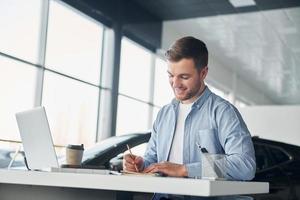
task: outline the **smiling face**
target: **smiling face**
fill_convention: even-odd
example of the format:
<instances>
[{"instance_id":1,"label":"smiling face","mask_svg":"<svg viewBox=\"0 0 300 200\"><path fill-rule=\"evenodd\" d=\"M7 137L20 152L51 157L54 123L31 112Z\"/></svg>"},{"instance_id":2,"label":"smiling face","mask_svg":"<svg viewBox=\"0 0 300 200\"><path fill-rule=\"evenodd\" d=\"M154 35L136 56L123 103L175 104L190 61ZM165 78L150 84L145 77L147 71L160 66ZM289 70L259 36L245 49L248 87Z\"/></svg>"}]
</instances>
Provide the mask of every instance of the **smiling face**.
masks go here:
<instances>
[{"instance_id":1,"label":"smiling face","mask_svg":"<svg viewBox=\"0 0 300 200\"><path fill-rule=\"evenodd\" d=\"M188 59L184 58L177 62L172 62L168 61L168 66L169 82L173 90L176 99L180 101L185 104L194 102L202 93L205 87L204 80L206 76L208 71L208 70L207 66L201 69L196 69L193 59Z\"/></svg>"}]
</instances>

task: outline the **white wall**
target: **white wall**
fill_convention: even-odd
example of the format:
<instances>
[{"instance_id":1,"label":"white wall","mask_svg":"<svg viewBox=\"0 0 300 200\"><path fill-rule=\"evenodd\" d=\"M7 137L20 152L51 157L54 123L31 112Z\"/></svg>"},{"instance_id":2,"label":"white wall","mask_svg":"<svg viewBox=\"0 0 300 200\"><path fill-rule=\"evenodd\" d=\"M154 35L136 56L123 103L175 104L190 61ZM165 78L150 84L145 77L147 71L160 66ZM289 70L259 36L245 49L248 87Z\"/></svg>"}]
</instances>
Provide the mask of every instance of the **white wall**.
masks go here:
<instances>
[{"instance_id":1,"label":"white wall","mask_svg":"<svg viewBox=\"0 0 300 200\"><path fill-rule=\"evenodd\" d=\"M219 86L220 89L224 89L230 92L233 92L235 97L239 97L255 104L261 105L268 104L272 104L272 101L268 98L260 91L253 87L248 83L244 80L240 79L240 77L236 76L235 72L230 69L230 67L226 66L217 59L219 58L214 57L213 52L209 52L209 71L207 79L208 83L214 83L215 86ZM169 48L169 46L177 39L189 35L196 37L199 37L195 31L195 34L192 30L188 30L182 27L174 28L174 23L169 22L163 22L162 45L162 49L165 50Z\"/></svg>"},{"instance_id":2,"label":"white wall","mask_svg":"<svg viewBox=\"0 0 300 200\"><path fill-rule=\"evenodd\" d=\"M207 79L209 81L215 82L219 87L231 92L233 92L236 97L241 97L244 99L259 105L268 104L272 104L272 101L266 97L263 93L254 88L245 81L243 80L239 77L235 77L236 75L234 71L220 63L214 56L210 55L209 58L209 71Z\"/></svg>"},{"instance_id":3,"label":"white wall","mask_svg":"<svg viewBox=\"0 0 300 200\"><path fill-rule=\"evenodd\" d=\"M270 139L297 145L300 146L300 106L253 106L249 107L239 108L239 109L252 135L256 135L262 138Z\"/></svg>"}]
</instances>

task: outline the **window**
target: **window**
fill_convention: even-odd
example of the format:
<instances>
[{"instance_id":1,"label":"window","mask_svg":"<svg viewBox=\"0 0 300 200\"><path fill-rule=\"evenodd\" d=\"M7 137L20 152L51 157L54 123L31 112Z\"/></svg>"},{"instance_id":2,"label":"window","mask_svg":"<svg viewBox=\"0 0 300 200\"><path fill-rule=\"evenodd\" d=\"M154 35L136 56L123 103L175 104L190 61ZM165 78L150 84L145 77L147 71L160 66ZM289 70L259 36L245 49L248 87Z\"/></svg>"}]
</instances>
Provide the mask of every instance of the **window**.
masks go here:
<instances>
[{"instance_id":1,"label":"window","mask_svg":"<svg viewBox=\"0 0 300 200\"><path fill-rule=\"evenodd\" d=\"M46 71L45 76L43 92L43 101L42 103L45 107L48 116L53 138L55 144L65 145L68 143L84 143L85 146L90 146L95 143L96 137L97 112L98 108L98 88L93 86L52 73Z\"/></svg>"},{"instance_id":2,"label":"window","mask_svg":"<svg viewBox=\"0 0 300 200\"><path fill-rule=\"evenodd\" d=\"M99 88L97 87L100 83L100 73L103 32L103 26L97 22L67 5L61 2L50 0L46 55L46 68L62 74L60 75L46 71L45 72L42 103L45 107L49 116L50 126L51 126L55 144L64 145L68 143L84 143L86 147L94 144L96 140L98 109ZM74 77L80 81L72 79L66 76Z\"/></svg>"},{"instance_id":3,"label":"window","mask_svg":"<svg viewBox=\"0 0 300 200\"><path fill-rule=\"evenodd\" d=\"M103 26L98 23L68 6L62 3L54 1L50 1L49 18L48 26L46 58L46 67L67 75L72 76L77 78L94 84L99 85L102 43Z\"/></svg>"},{"instance_id":4,"label":"window","mask_svg":"<svg viewBox=\"0 0 300 200\"><path fill-rule=\"evenodd\" d=\"M35 96L36 77L38 69L32 66L4 57L0 55L0 78L1 82L0 87L0 92L1 96L0 101L0 119L1 123L0 128L0 138L3 139L16 140L20 140L20 137L18 133L18 129L15 117L15 113L29 109L34 106Z\"/></svg>"},{"instance_id":5,"label":"window","mask_svg":"<svg viewBox=\"0 0 300 200\"><path fill-rule=\"evenodd\" d=\"M148 104L137 101L121 95L119 95L118 105L117 126L117 135L120 135L130 133L139 132L143 132L149 129L148 125L149 113L150 106Z\"/></svg>"},{"instance_id":6,"label":"window","mask_svg":"<svg viewBox=\"0 0 300 200\"><path fill-rule=\"evenodd\" d=\"M174 95L171 87L169 83L168 75L167 70L167 63L163 60L159 58L156 58L155 65L155 72L154 91L154 105L160 106L161 107L171 102L171 101L174 97Z\"/></svg>"},{"instance_id":7,"label":"window","mask_svg":"<svg viewBox=\"0 0 300 200\"><path fill-rule=\"evenodd\" d=\"M144 48L123 37L122 42L121 58L120 67L120 72L119 91L120 93L145 101L149 101L150 90L151 64L151 53Z\"/></svg>"},{"instance_id":8,"label":"window","mask_svg":"<svg viewBox=\"0 0 300 200\"><path fill-rule=\"evenodd\" d=\"M118 104L116 131L118 135L135 132L145 131L150 128L150 121L152 117L150 114L150 109L152 109L150 98L151 89L150 84L154 80L151 80L152 75L153 71L152 65L153 54L149 51L124 37L122 39L120 70L120 74Z\"/></svg>"},{"instance_id":9,"label":"window","mask_svg":"<svg viewBox=\"0 0 300 200\"><path fill-rule=\"evenodd\" d=\"M0 52L34 63L37 63L38 59L39 49L41 22L41 16L42 0L21 1L17 0L0 0L0 14L1 12L0 23L1 28L0 35Z\"/></svg>"}]
</instances>

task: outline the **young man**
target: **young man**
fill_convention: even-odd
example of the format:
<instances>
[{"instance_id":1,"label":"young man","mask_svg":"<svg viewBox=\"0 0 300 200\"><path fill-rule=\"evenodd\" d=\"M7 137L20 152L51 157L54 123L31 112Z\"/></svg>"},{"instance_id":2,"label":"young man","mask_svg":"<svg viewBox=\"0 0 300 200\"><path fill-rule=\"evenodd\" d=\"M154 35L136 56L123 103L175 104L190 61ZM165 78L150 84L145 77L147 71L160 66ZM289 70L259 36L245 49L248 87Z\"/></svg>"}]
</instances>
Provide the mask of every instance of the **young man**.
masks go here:
<instances>
[{"instance_id":1,"label":"young man","mask_svg":"<svg viewBox=\"0 0 300 200\"><path fill-rule=\"evenodd\" d=\"M205 44L201 41L192 37L183 37L175 42L166 53L168 67L169 81L174 93L175 97L171 103L163 107L159 112L153 126L152 134L147 147L144 157L125 155L123 163L124 170L131 171L136 171L136 166L139 171L148 172L159 172L167 176L184 177L201 177L201 153L198 147L198 143L210 153L219 154L225 154L224 165L225 178L233 180L250 180L254 177L256 167L254 149L250 134L239 112L233 105L210 91L204 82L208 71L208 52Z\"/></svg>"}]
</instances>

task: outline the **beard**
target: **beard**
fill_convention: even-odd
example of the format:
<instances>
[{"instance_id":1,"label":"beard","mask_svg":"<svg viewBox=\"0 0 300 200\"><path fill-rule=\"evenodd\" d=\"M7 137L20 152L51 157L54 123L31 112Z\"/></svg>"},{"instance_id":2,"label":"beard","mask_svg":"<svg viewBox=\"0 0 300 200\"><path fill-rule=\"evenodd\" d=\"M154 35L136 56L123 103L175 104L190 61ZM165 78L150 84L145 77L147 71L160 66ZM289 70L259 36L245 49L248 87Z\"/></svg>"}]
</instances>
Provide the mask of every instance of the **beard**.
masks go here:
<instances>
[{"instance_id":1,"label":"beard","mask_svg":"<svg viewBox=\"0 0 300 200\"><path fill-rule=\"evenodd\" d=\"M190 89L183 89L182 93L180 94L176 93L175 89L173 87L173 91L176 99L180 101L185 101L191 99L195 97L199 97L202 93L203 87L201 83L198 85L197 85L194 87Z\"/></svg>"},{"instance_id":2,"label":"beard","mask_svg":"<svg viewBox=\"0 0 300 200\"><path fill-rule=\"evenodd\" d=\"M184 101L190 99L195 96L198 92L199 91L187 91L183 94L177 94L174 90L175 98L181 101Z\"/></svg>"}]
</instances>

